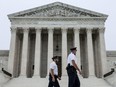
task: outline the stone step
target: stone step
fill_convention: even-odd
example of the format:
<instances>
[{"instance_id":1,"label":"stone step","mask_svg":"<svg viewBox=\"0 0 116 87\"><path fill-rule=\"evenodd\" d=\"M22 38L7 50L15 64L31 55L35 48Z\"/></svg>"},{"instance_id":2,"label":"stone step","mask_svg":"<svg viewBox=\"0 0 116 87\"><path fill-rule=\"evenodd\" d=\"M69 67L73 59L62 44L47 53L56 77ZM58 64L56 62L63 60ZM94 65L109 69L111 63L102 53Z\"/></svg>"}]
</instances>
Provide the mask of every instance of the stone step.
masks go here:
<instances>
[{"instance_id":1,"label":"stone step","mask_svg":"<svg viewBox=\"0 0 116 87\"><path fill-rule=\"evenodd\" d=\"M48 87L48 78L43 78L35 77L31 78L19 77L20 78L15 78L8 81L7 83L3 84L3 87ZM100 78L100 79L95 77L91 77L84 79L86 78L78 77L80 78L81 86L82 87L112 87L106 82L104 81L106 80L104 80ZM68 77L62 77L62 80L59 81L61 87L68 87Z\"/></svg>"}]
</instances>

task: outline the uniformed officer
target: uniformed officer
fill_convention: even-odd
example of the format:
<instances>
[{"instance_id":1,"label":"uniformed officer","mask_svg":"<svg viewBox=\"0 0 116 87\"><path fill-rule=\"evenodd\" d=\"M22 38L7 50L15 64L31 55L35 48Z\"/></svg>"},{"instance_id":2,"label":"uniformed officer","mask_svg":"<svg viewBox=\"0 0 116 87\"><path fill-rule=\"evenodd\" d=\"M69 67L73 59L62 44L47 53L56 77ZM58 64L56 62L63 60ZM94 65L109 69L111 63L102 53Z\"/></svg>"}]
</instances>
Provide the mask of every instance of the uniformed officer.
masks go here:
<instances>
[{"instance_id":1,"label":"uniformed officer","mask_svg":"<svg viewBox=\"0 0 116 87\"><path fill-rule=\"evenodd\" d=\"M80 81L78 77L76 69L77 71L78 69L79 74L81 74L81 72L77 65L75 61L76 59L76 51L77 51L76 47L74 47L70 49L71 51L71 52L68 56L67 61L67 65L68 63L66 70L67 68L67 73L69 78L67 79L69 80L68 87L80 87Z\"/></svg>"},{"instance_id":2,"label":"uniformed officer","mask_svg":"<svg viewBox=\"0 0 116 87\"><path fill-rule=\"evenodd\" d=\"M48 87L60 87L59 83L58 82L57 77L60 81L61 80L59 76L58 78L58 69L57 65L58 61L58 56L54 56L52 59L53 61L50 65L49 78L49 82Z\"/></svg>"}]
</instances>

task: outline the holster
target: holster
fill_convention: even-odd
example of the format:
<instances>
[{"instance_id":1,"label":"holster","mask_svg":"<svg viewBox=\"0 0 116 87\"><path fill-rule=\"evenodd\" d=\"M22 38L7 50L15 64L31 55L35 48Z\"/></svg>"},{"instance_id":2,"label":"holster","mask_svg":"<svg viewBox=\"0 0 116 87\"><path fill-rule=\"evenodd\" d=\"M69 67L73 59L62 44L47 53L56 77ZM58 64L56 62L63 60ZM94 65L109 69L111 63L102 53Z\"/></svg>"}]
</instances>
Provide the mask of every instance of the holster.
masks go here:
<instances>
[{"instance_id":1,"label":"holster","mask_svg":"<svg viewBox=\"0 0 116 87\"><path fill-rule=\"evenodd\" d=\"M69 63L66 68L66 69L68 72L77 73L77 72L74 66L71 66Z\"/></svg>"}]
</instances>

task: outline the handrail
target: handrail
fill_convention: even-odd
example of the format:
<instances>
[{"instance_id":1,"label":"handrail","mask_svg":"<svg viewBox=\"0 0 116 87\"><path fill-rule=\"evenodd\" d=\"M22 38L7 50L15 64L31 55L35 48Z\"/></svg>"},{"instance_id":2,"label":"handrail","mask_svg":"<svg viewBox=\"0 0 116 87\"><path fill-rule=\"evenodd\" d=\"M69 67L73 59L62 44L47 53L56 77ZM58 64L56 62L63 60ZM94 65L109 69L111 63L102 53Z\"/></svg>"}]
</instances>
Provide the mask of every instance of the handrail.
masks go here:
<instances>
[{"instance_id":1,"label":"handrail","mask_svg":"<svg viewBox=\"0 0 116 87\"><path fill-rule=\"evenodd\" d=\"M106 77L110 75L115 71L114 68L111 68L111 71L105 74L104 73L104 77Z\"/></svg>"},{"instance_id":2,"label":"handrail","mask_svg":"<svg viewBox=\"0 0 116 87\"><path fill-rule=\"evenodd\" d=\"M4 69L3 67L2 69L3 73L11 77L12 77L12 74L5 70Z\"/></svg>"}]
</instances>

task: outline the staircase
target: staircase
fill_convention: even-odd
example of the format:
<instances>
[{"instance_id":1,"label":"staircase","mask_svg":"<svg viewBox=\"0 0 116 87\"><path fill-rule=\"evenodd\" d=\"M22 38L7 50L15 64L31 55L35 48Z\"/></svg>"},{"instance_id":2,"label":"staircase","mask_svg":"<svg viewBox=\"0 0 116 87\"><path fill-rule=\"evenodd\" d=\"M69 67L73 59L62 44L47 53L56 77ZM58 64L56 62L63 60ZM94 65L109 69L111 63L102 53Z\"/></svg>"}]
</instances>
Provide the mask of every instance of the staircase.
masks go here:
<instances>
[{"instance_id":1,"label":"staircase","mask_svg":"<svg viewBox=\"0 0 116 87\"><path fill-rule=\"evenodd\" d=\"M48 78L42 78L36 77L30 78L26 78L22 76L18 77L20 78L14 78L8 81L7 83L3 84L3 87L48 87ZM93 76L91 76L88 78L83 78L80 76L79 76L81 84L81 87L113 87L109 85L105 80L101 78L97 78ZM61 87L68 87L68 77L67 76L63 76L62 78L63 79L59 81Z\"/></svg>"}]
</instances>

